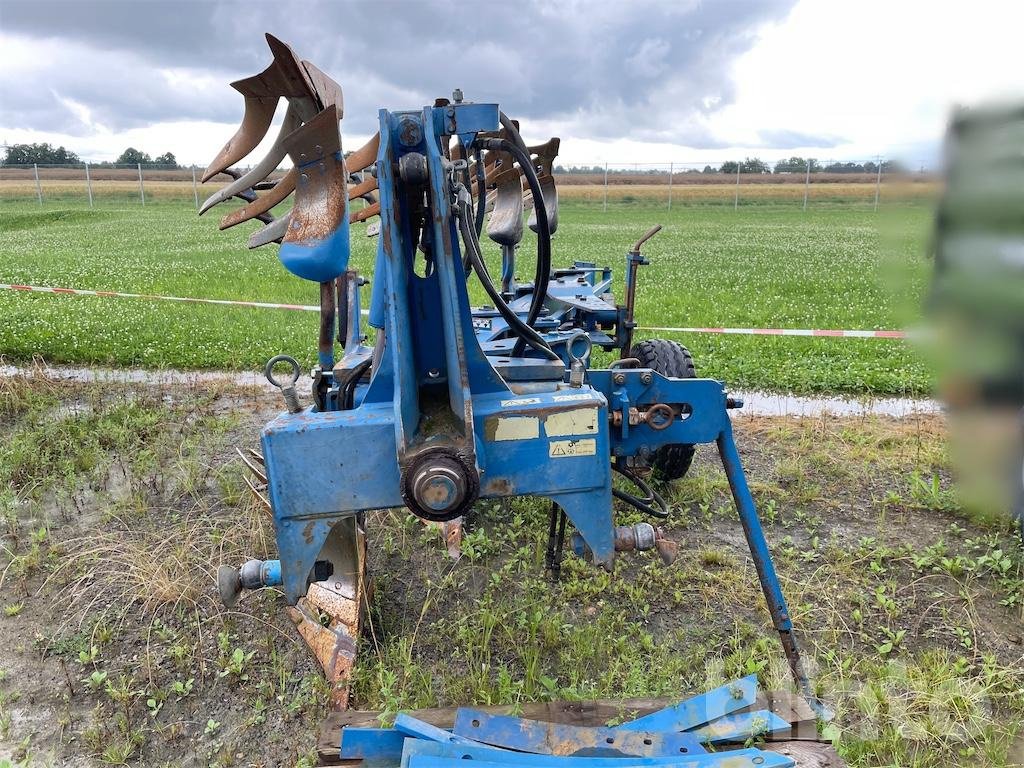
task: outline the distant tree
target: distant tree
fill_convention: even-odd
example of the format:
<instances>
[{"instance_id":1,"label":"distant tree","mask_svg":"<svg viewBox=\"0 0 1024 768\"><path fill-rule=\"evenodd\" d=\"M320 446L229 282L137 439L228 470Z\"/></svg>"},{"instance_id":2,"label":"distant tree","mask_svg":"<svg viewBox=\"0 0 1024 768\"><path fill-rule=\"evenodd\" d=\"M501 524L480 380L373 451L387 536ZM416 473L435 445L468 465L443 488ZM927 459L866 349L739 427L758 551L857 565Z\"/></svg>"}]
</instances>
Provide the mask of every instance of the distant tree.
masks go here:
<instances>
[{"instance_id":1,"label":"distant tree","mask_svg":"<svg viewBox=\"0 0 1024 768\"><path fill-rule=\"evenodd\" d=\"M821 165L816 159L812 158L809 159L797 156L794 156L787 159L778 161L774 167L774 173L806 173L808 169L808 163L810 163L810 173L816 173L821 171Z\"/></svg>"},{"instance_id":2,"label":"distant tree","mask_svg":"<svg viewBox=\"0 0 1024 768\"><path fill-rule=\"evenodd\" d=\"M724 174L737 174L738 164L734 161L728 161L719 166L718 172Z\"/></svg>"},{"instance_id":3,"label":"distant tree","mask_svg":"<svg viewBox=\"0 0 1024 768\"><path fill-rule=\"evenodd\" d=\"M703 170L702 173L707 174L713 174L717 172L717 170L711 166L710 165L706 165Z\"/></svg>"},{"instance_id":4,"label":"distant tree","mask_svg":"<svg viewBox=\"0 0 1024 768\"><path fill-rule=\"evenodd\" d=\"M888 160L882 162L881 167L882 173L908 173L908 168L903 164L896 160Z\"/></svg>"},{"instance_id":5,"label":"distant tree","mask_svg":"<svg viewBox=\"0 0 1024 768\"><path fill-rule=\"evenodd\" d=\"M865 173L865 165L852 162L834 162L824 167L824 171L828 173Z\"/></svg>"},{"instance_id":6,"label":"distant tree","mask_svg":"<svg viewBox=\"0 0 1024 768\"><path fill-rule=\"evenodd\" d=\"M122 164L135 165L140 164L145 165L149 165L153 162L151 158L148 154L129 146L115 161L116 164Z\"/></svg>"},{"instance_id":7,"label":"distant tree","mask_svg":"<svg viewBox=\"0 0 1024 768\"><path fill-rule=\"evenodd\" d=\"M164 154L156 157L152 160L153 165L165 167L174 169L178 168L178 164L175 155L169 151Z\"/></svg>"},{"instance_id":8,"label":"distant tree","mask_svg":"<svg viewBox=\"0 0 1024 768\"><path fill-rule=\"evenodd\" d=\"M741 163L740 172L750 174L769 174L771 170L768 164L758 158L748 158Z\"/></svg>"},{"instance_id":9,"label":"distant tree","mask_svg":"<svg viewBox=\"0 0 1024 768\"><path fill-rule=\"evenodd\" d=\"M31 144L16 144L8 146L2 165L59 164L77 164L81 162L79 157L74 153L67 150L62 146L56 148L48 143L35 143Z\"/></svg>"}]
</instances>

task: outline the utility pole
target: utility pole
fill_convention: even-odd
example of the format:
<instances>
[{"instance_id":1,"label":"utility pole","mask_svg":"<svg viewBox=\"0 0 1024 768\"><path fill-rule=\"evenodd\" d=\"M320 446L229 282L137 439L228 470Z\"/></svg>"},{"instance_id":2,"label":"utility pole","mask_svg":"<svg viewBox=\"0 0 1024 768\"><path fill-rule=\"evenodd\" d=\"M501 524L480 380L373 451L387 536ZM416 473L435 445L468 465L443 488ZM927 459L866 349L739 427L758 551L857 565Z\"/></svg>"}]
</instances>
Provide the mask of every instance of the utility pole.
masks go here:
<instances>
[{"instance_id":1,"label":"utility pole","mask_svg":"<svg viewBox=\"0 0 1024 768\"><path fill-rule=\"evenodd\" d=\"M738 210L738 199L740 179L740 175L741 163L737 161L736 182L734 204L734 210Z\"/></svg>"},{"instance_id":2,"label":"utility pole","mask_svg":"<svg viewBox=\"0 0 1024 768\"><path fill-rule=\"evenodd\" d=\"M672 206L673 176L674 176L674 163L670 163L668 186L668 210L671 210Z\"/></svg>"},{"instance_id":3,"label":"utility pole","mask_svg":"<svg viewBox=\"0 0 1024 768\"><path fill-rule=\"evenodd\" d=\"M608 164L606 161L604 171L604 202L603 206L604 212L607 212L608 196Z\"/></svg>"},{"instance_id":4,"label":"utility pole","mask_svg":"<svg viewBox=\"0 0 1024 768\"><path fill-rule=\"evenodd\" d=\"M141 162L137 164L139 181L140 191L140 197L142 205L145 206L145 198L143 180L143 175L141 166Z\"/></svg>"},{"instance_id":5,"label":"utility pole","mask_svg":"<svg viewBox=\"0 0 1024 768\"><path fill-rule=\"evenodd\" d=\"M42 206L43 204L43 199L38 171L38 164L34 163L34 170L35 182L37 190L37 194L39 205Z\"/></svg>"},{"instance_id":6,"label":"utility pole","mask_svg":"<svg viewBox=\"0 0 1024 768\"><path fill-rule=\"evenodd\" d=\"M877 212L879 202L880 190L880 184L882 173L882 166L881 155L877 156L878 163L876 181L876 185L874 203L874 211Z\"/></svg>"},{"instance_id":7,"label":"utility pole","mask_svg":"<svg viewBox=\"0 0 1024 768\"><path fill-rule=\"evenodd\" d=\"M808 201L809 181L811 165L811 161L809 158L807 162L805 181L805 190L803 204L803 212L807 210Z\"/></svg>"},{"instance_id":8,"label":"utility pole","mask_svg":"<svg viewBox=\"0 0 1024 768\"><path fill-rule=\"evenodd\" d=\"M93 194L91 185L91 181L89 169L89 165L86 161L85 166L85 172L87 185L87 189L90 208L93 208Z\"/></svg>"}]
</instances>

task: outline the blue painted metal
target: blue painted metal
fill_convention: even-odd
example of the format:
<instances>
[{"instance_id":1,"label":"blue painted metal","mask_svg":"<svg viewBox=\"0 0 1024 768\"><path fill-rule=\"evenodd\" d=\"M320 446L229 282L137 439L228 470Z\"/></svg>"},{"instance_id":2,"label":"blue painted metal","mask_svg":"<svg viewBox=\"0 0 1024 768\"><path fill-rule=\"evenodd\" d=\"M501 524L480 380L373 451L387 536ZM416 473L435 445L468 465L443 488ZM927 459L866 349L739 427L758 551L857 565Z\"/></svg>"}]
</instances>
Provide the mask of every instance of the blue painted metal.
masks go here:
<instances>
[{"instance_id":1,"label":"blue painted metal","mask_svg":"<svg viewBox=\"0 0 1024 768\"><path fill-rule=\"evenodd\" d=\"M418 756L470 760L486 763L512 765L527 765L536 768L626 768L630 766L638 768L685 768L689 766L721 766L720 758L727 756L739 760L735 765L755 768L767 765L788 766L793 762L759 762L767 759L780 757L752 748L716 754L708 753L701 754L643 757L608 757L560 756L511 751L481 745L447 744L410 738L405 741L401 761L401 768L411 768L411 759Z\"/></svg>"},{"instance_id":2,"label":"blue painted metal","mask_svg":"<svg viewBox=\"0 0 1024 768\"><path fill-rule=\"evenodd\" d=\"M724 716L753 704L757 695L757 675L750 675L689 699L621 725L618 727L627 730L675 730L686 731L717 720Z\"/></svg>"},{"instance_id":3,"label":"blue painted metal","mask_svg":"<svg viewBox=\"0 0 1024 768\"><path fill-rule=\"evenodd\" d=\"M496 715L468 708L460 708L457 712L453 733L491 745L524 752L559 755L612 756L655 756L700 754L705 752L698 738L690 734L666 731L641 731L602 727L586 727L538 721L502 715Z\"/></svg>"},{"instance_id":4,"label":"blue painted metal","mask_svg":"<svg viewBox=\"0 0 1024 768\"><path fill-rule=\"evenodd\" d=\"M264 586L280 586L282 583L281 561L278 559L264 561L261 570L261 579Z\"/></svg>"},{"instance_id":5,"label":"blue painted metal","mask_svg":"<svg viewBox=\"0 0 1024 768\"><path fill-rule=\"evenodd\" d=\"M401 761L407 734L393 728L376 728L344 727L341 731L339 756L343 759L360 759L369 764L386 764L395 765Z\"/></svg>"},{"instance_id":6,"label":"blue painted metal","mask_svg":"<svg viewBox=\"0 0 1024 768\"><path fill-rule=\"evenodd\" d=\"M757 711L728 715L690 731L701 738L703 742L713 744L736 742L744 742L751 738L788 732L791 728L790 724L780 717L768 710L757 710Z\"/></svg>"},{"instance_id":7,"label":"blue painted metal","mask_svg":"<svg viewBox=\"0 0 1024 768\"><path fill-rule=\"evenodd\" d=\"M795 761L785 755L753 749L717 753L696 754L674 758L672 762L659 764L665 768L791 768L796 765ZM553 760L548 756L523 754L516 760L504 759L500 762L473 761L474 768L498 768L505 765L529 765L541 768L589 768L599 768L591 764L592 758L563 758L556 766L546 761ZM415 754L408 759L407 768L465 768L465 763L454 757L439 757L423 754ZM625 768L640 765L632 757L603 759L600 768ZM610 764L613 759L616 763L615 767Z\"/></svg>"},{"instance_id":8,"label":"blue painted metal","mask_svg":"<svg viewBox=\"0 0 1024 768\"><path fill-rule=\"evenodd\" d=\"M281 415L264 428L262 440L285 594L291 604L303 597L315 566L338 525L361 511L410 504L409 482L421 456L440 449L457 458L467 484L467 499L534 495L550 498L571 520L596 565L611 568L615 550L610 459L648 455L664 445L717 442L768 605L801 690L810 698L810 685L800 663L788 613L733 441L724 384L710 379L674 379L641 369L589 370L582 383L570 380L570 340L582 333L606 351L628 345L625 308L611 302L611 270L585 261L553 273L536 327L562 361L547 361L534 349L516 357L508 323L492 308L470 308L457 217L458 178L446 153L453 136L469 149L479 133L498 129L498 105L460 103L398 112L379 110L380 139L376 165L381 211L381 225L370 305L370 324L379 329L376 351L358 345L358 313L351 322L344 357L330 370L326 349L319 378L325 388L318 407ZM348 267L348 223L327 235L282 250L282 257L298 275L317 280ZM630 408L642 411L659 403L686 414L659 431L642 422L630 424ZM533 286L517 285L509 307L521 317L527 317ZM627 288L636 286L639 253L631 253L627 262ZM372 358L369 384L345 379ZM420 509L447 509L444 497ZM447 498L459 498L452 485Z\"/></svg>"},{"instance_id":9,"label":"blue painted metal","mask_svg":"<svg viewBox=\"0 0 1024 768\"><path fill-rule=\"evenodd\" d=\"M405 713L401 713L396 716L394 724L394 729L408 736L418 739L444 743L466 745L480 745L480 743L430 724L413 717Z\"/></svg>"}]
</instances>

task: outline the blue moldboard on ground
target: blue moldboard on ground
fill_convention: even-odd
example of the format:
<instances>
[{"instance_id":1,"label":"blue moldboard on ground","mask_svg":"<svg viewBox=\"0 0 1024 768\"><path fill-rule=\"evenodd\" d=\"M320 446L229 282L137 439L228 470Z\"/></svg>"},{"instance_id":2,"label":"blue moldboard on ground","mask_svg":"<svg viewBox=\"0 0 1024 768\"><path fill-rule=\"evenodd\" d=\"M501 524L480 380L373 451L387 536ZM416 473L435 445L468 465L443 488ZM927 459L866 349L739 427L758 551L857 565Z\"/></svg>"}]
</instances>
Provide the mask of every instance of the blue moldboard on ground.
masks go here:
<instances>
[{"instance_id":1,"label":"blue moldboard on ground","mask_svg":"<svg viewBox=\"0 0 1024 768\"><path fill-rule=\"evenodd\" d=\"M493 748L482 745L448 744L407 738L401 761L401 768L430 768L429 763L425 766L420 758L426 757L443 758L451 760L474 760L474 767L480 763L526 766L533 768L684 768L710 766L722 766L724 757L735 760L729 768L763 768L793 766L793 761L776 754L754 749L739 750L722 753L685 756L637 757L568 757L517 752Z\"/></svg>"},{"instance_id":2,"label":"blue moldboard on ground","mask_svg":"<svg viewBox=\"0 0 1024 768\"><path fill-rule=\"evenodd\" d=\"M733 742L744 742L749 738L786 732L791 729L791 725L777 715L767 710L760 710L734 715L729 715L690 731L701 739L704 743L717 744Z\"/></svg>"},{"instance_id":3,"label":"blue moldboard on ground","mask_svg":"<svg viewBox=\"0 0 1024 768\"><path fill-rule=\"evenodd\" d=\"M756 699L757 691L757 675L751 675L624 724L618 727L624 730L664 731L669 730L689 730L713 721L723 716L752 705Z\"/></svg>"},{"instance_id":4,"label":"blue moldboard on ground","mask_svg":"<svg viewBox=\"0 0 1024 768\"><path fill-rule=\"evenodd\" d=\"M640 731L601 727L587 727L531 720L503 715L497 715L461 707L457 713L453 732L460 736L484 743L520 751L567 756L582 753L588 756L599 756L602 752L609 756L658 756L698 754L705 752L698 737L672 729L664 729L657 731Z\"/></svg>"},{"instance_id":5,"label":"blue moldboard on ground","mask_svg":"<svg viewBox=\"0 0 1024 768\"><path fill-rule=\"evenodd\" d=\"M666 765L667 768L792 768L796 765L793 759L780 754L751 749L742 751L677 757L675 762ZM465 762L457 758L435 757L427 755L414 755L409 759L407 768L465 768ZM499 768L508 762L494 763L474 761L474 768ZM617 758L620 768L632 768L631 758ZM575 768L568 765L569 761L575 762L581 760L585 761L589 758L561 758L564 762L558 767ZM527 755L530 757L551 760L551 756ZM550 765L550 764L530 761L530 765Z\"/></svg>"}]
</instances>

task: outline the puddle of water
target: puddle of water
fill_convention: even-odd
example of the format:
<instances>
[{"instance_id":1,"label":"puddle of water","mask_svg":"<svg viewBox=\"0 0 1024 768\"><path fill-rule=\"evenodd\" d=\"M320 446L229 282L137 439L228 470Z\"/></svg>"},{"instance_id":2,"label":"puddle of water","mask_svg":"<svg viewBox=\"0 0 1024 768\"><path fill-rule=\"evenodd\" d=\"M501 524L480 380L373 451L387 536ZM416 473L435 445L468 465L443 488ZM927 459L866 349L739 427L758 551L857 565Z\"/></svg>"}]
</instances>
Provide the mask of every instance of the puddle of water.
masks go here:
<instances>
[{"instance_id":1,"label":"puddle of water","mask_svg":"<svg viewBox=\"0 0 1024 768\"><path fill-rule=\"evenodd\" d=\"M935 400L908 398L848 398L836 396L799 396L757 391L730 393L744 400L744 408L731 413L752 416L780 416L815 417L827 414L838 416L855 416L876 415L900 418L921 414L934 414L943 412L942 404ZM221 382L230 382L239 385L272 388L261 373L252 372L152 370L60 367L35 369L7 365L0 367L0 377L30 375L36 370L51 379L84 382L111 382L153 384L195 384Z\"/></svg>"}]
</instances>

